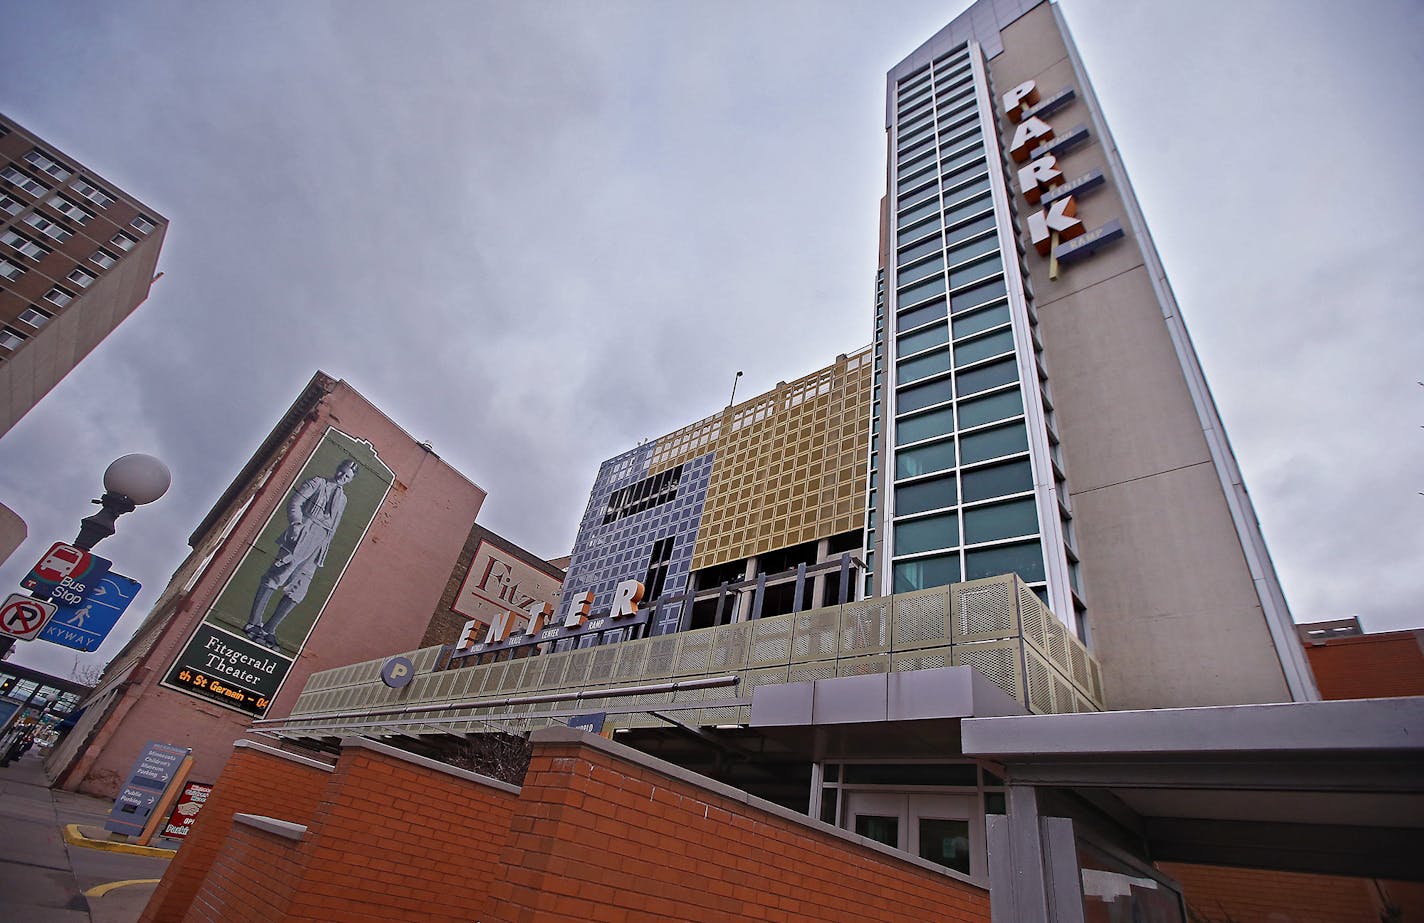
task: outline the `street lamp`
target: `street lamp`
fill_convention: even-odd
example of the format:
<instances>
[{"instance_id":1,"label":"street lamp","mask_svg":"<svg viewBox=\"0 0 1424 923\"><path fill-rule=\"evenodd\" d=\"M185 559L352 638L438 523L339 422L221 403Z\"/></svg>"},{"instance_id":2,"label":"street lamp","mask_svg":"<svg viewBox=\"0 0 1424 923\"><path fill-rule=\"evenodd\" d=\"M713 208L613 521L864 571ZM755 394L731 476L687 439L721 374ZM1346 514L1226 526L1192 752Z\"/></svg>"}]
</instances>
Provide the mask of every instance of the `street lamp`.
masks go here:
<instances>
[{"instance_id":1,"label":"street lamp","mask_svg":"<svg viewBox=\"0 0 1424 923\"><path fill-rule=\"evenodd\" d=\"M130 454L119 458L109 465L103 476L104 493L100 499L92 502L101 506L100 511L82 520L80 531L73 544L77 548L90 550L100 541L114 534L118 516L133 511L137 506L151 503L164 495L171 484L171 472L161 460L145 454Z\"/></svg>"}]
</instances>

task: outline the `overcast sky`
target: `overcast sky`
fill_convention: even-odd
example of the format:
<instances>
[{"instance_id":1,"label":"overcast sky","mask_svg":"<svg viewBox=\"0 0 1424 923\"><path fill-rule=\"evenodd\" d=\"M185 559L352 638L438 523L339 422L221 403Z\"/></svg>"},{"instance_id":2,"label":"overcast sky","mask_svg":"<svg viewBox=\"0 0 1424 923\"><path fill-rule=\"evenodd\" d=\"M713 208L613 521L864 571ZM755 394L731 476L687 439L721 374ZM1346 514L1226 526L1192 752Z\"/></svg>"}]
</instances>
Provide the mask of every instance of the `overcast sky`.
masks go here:
<instances>
[{"instance_id":1,"label":"overcast sky","mask_svg":"<svg viewBox=\"0 0 1424 923\"><path fill-rule=\"evenodd\" d=\"M99 550L146 590L93 662L113 657L187 551L186 538L317 368L345 380L490 493L479 521L544 557L568 553L599 461L724 406L737 369L747 398L869 342L879 197L884 189L884 73L968 3L185 2L9 4L0 38L0 109L171 220L152 297L0 442L0 499L27 519L31 537L0 571L0 587L12 588L48 542L72 539L110 459L139 450L165 458L175 475L169 496L126 517ZM1424 139L1418 118L1424 7L1407 0L1356 3L1067 0L1062 5L1130 173L1220 407L1297 621L1361 616L1369 631L1424 625L1424 327L1419 312L1424 195L1412 165ZM30 641L16 661L67 675L74 652Z\"/></svg>"}]
</instances>

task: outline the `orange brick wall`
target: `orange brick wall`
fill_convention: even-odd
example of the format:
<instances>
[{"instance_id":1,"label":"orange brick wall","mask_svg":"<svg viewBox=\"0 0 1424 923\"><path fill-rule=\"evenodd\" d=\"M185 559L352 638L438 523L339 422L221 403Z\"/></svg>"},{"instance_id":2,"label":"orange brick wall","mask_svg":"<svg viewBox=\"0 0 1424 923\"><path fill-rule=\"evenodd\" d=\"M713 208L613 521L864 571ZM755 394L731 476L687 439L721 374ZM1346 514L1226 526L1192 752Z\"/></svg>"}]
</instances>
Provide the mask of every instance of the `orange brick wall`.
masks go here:
<instances>
[{"instance_id":1,"label":"orange brick wall","mask_svg":"<svg viewBox=\"0 0 1424 923\"><path fill-rule=\"evenodd\" d=\"M140 923L180 923L221 848L226 848L233 829L232 817L236 813L259 813L296 823L306 823L315 810L332 773L287 759L255 747L235 747L213 790L141 916Z\"/></svg>"},{"instance_id":2,"label":"orange brick wall","mask_svg":"<svg viewBox=\"0 0 1424 923\"><path fill-rule=\"evenodd\" d=\"M1424 631L1400 631L1333 638L1323 642L1306 642L1304 646L1323 699L1375 698L1424 695Z\"/></svg>"},{"instance_id":3,"label":"orange brick wall","mask_svg":"<svg viewBox=\"0 0 1424 923\"><path fill-rule=\"evenodd\" d=\"M584 921L867 921L988 921L988 891L883 853L739 799L717 786L703 787L585 742L541 743L536 740L534 755L513 822L510 841L494 884L485 923Z\"/></svg>"},{"instance_id":4,"label":"orange brick wall","mask_svg":"<svg viewBox=\"0 0 1424 923\"><path fill-rule=\"evenodd\" d=\"M196 895L185 919L192 921L221 921L225 923L272 923L286 918L285 910L300 882L299 844L283 837L239 823L233 823L227 842L217 856Z\"/></svg>"},{"instance_id":5,"label":"orange brick wall","mask_svg":"<svg viewBox=\"0 0 1424 923\"><path fill-rule=\"evenodd\" d=\"M307 839L302 845L301 882L282 919L294 921L417 920L468 923L486 902L489 880L505 844L517 795L369 750L352 748L343 752L327 796L310 825Z\"/></svg>"},{"instance_id":6,"label":"orange brick wall","mask_svg":"<svg viewBox=\"0 0 1424 923\"><path fill-rule=\"evenodd\" d=\"M1229 923L1380 923L1382 903L1375 882L1369 879L1162 862L1160 868L1181 883L1188 903L1205 921ZM1403 920L1424 919L1424 884L1381 881L1380 885L1393 904L1404 909Z\"/></svg>"}]
</instances>

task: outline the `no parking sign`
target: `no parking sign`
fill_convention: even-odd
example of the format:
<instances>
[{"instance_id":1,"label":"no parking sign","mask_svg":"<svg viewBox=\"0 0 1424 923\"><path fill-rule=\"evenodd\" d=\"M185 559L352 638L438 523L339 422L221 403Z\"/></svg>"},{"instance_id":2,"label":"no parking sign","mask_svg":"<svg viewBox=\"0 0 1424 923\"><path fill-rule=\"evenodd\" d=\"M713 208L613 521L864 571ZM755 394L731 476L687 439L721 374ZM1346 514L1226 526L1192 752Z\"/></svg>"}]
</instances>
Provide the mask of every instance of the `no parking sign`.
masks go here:
<instances>
[{"instance_id":1,"label":"no parking sign","mask_svg":"<svg viewBox=\"0 0 1424 923\"><path fill-rule=\"evenodd\" d=\"M0 632L21 640L32 640L37 636L57 609L56 605L46 600L36 599L19 593L8 596L0 610Z\"/></svg>"}]
</instances>

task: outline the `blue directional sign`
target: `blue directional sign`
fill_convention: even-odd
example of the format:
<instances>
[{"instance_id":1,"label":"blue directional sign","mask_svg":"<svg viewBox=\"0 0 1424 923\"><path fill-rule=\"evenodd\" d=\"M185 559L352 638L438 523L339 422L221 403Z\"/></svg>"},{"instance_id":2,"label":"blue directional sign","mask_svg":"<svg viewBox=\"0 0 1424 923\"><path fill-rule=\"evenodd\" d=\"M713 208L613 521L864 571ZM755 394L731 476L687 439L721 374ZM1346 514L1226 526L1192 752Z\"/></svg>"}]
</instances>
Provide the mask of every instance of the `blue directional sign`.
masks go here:
<instances>
[{"instance_id":1,"label":"blue directional sign","mask_svg":"<svg viewBox=\"0 0 1424 923\"><path fill-rule=\"evenodd\" d=\"M77 605L60 605L36 640L48 641L86 652L92 652L98 648L142 587L136 580L109 571L97 584L89 588Z\"/></svg>"}]
</instances>

